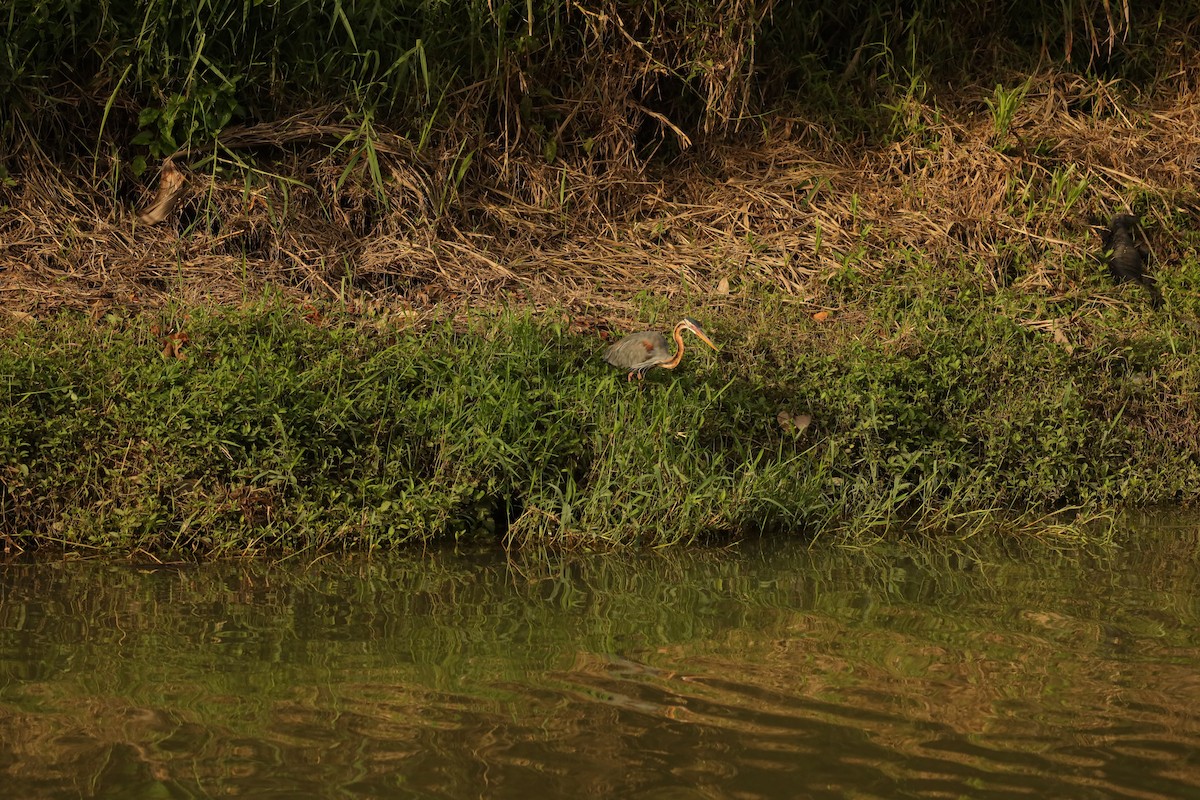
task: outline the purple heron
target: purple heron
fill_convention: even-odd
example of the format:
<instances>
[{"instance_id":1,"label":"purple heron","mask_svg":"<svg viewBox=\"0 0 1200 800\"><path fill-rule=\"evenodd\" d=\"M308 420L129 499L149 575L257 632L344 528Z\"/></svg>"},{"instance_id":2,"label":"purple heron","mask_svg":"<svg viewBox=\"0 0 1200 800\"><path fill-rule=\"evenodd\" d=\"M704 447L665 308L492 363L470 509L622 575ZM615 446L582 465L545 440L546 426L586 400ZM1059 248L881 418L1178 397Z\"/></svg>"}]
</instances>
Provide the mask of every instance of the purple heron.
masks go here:
<instances>
[{"instance_id":1,"label":"purple heron","mask_svg":"<svg viewBox=\"0 0 1200 800\"><path fill-rule=\"evenodd\" d=\"M640 381L647 371L655 367L674 369L679 365L684 353L683 331L688 330L714 350L718 350L697 322L689 318L684 318L675 326L672 334L677 348L673 356L669 353L667 340L661 333L654 331L639 332L628 335L610 346L604 353L604 360L616 367L629 370L627 380L632 380L635 374Z\"/></svg>"}]
</instances>

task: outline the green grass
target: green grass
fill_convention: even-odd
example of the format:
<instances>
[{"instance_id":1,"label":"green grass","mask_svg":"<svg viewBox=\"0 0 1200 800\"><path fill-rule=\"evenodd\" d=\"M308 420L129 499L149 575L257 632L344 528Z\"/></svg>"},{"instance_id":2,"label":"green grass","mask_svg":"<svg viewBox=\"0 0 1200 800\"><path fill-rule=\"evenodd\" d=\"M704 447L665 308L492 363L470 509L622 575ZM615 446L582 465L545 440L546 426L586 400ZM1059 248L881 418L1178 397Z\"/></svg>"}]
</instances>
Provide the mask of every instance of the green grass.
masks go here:
<instances>
[{"instance_id":1,"label":"green grass","mask_svg":"<svg viewBox=\"0 0 1200 800\"><path fill-rule=\"evenodd\" d=\"M898 525L967 531L1004 520L1050 518L1084 536L1087 521L1137 506L1197 500L1200 462L1193 445L1200 423L1198 337L1180 334L1170 316L1128 313L1103 322L1072 350L1007 315L995 300L898 284L879 290L870 319L820 324L765 301L757 322L729 314L711 319L723 352L690 355L676 373L658 371L639 386L601 362L599 338L568 333L556 322L511 312L418 330L380 329L333 313L321 327L278 301L252 308L89 320L64 314L47 323L13 327L0 350L0 533L25 541L91 547L204 552L373 546L479 537L560 544L670 544L767 532L784 535L872 537ZM186 360L163 357L156 327L187 331ZM799 433L776 422L779 410L812 414L812 427Z\"/></svg>"},{"instance_id":2,"label":"green grass","mask_svg":"<svg viewBox=\"0 0 1200 800\"><path fill-rule=\"evenodd\" d=\"M664 541L739 528L764 479L733 471L757 458L720 429L723 390L716 377L634 386L594 358L588 343L517 318L478 323L461 334L449 328L381 336L352 326L316 329L295 312L275 308L242 314L215 312L189 321L188 360L164 359L145 319L92 327L83 320L62 320L50 328L23 331L9 340L2 367L8 411L0 422L0 450L8 454L3 505L4 531L61 538L87 545L158 548L380 544L503 531L511 518L514 534Z\"/></svg>"}]
</instances>

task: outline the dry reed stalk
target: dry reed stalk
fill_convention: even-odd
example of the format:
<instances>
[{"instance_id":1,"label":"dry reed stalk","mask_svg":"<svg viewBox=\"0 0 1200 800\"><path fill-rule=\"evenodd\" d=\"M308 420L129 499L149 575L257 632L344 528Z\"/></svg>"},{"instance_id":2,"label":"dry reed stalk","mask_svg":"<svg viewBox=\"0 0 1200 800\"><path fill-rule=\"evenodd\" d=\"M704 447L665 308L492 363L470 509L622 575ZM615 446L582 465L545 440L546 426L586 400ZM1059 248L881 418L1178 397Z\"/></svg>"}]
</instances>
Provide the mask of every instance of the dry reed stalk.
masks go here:
<instances>
[{"instance_id":1,"label":"dry reed stalk","mask_svg":"<svg viewBox=\"0 0 1200 800\"><path fill-rule=\"evenodd\" d=\"M803 133L734 142L706 140L653 174L641 166L591 155L576 164L517 154L498 143L481 143L455 192L456 151L447 143L419 152L395 133L377 132L372 142L387 182L380 198L361 160L351 169L346 151L311 146L312 142L348 141L349 127L302 120L227 132L226 146L307 146L252 176L252 184L193 172L167 222L153 227L135 225L123 202L80 179L92 171L84 164L68 170L27 153L1 201L12 209L0 223L0 300L10 312L32 314L60 307L155 304L174 297L236 302L249 286L277 286L299 298L376 297L399 308L493 302L505 293L536 306L568 305L627 317L639 291L670 296L683 289L711 293L715 302L734 302L745 285L767 285L819 307L832 299L826 283L849 267L870 281L920 264L981 263L993 289L1005 284L1058 297L1080 279L1065 265L1094 255L1098 245L1083 219L1125 207L1138 192L1181 208L1200 208L1193 177L1200 160L1200 90L1185 86L1176 95L1132 104L1111 85L1047 72L1036 76L1010 127L1016 144L999 150L979 92L930 99L924 127L892 145L854 147L814 138L807 122L780 120L776 129ZM1057 195L1064 182L1087 182L1073 206ZM1177 257L1176 244L1159 242L1159 264ZM715 292L723 278L731 295Z\"/></svg>"}]
</instances>

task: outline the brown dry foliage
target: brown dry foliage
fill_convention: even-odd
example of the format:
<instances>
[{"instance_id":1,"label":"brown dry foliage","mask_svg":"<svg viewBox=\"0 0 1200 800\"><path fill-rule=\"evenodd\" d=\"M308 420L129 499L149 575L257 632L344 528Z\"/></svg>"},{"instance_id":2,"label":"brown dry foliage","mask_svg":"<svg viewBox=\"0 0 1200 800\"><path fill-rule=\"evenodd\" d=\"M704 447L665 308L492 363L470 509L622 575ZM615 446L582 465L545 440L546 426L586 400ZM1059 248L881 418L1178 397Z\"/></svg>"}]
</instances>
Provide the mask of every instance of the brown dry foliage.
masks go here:
<instances>
[{"instance_id":1,"label":"brown dry foliage","mask_svg":"<svg viewBox=\"0 0 1200 800\"><path fill-rule=\"evenodd\" d=\"M909 101L909 130L890 144L868 145L840 142L804 120L777 117L764 135L699 141L668 166L650 168L626 159L604 161L597 153L572 161L519 155L502 141L476 142L469 168L453 144L419 150L398 134L376 130L373 143L388 194L376 194L362 153L347 167L361 139L335 151L328 146L354 132L322 115L227 131L221 140L228 152L251 145L277 155L247 182L191 170L173 215L161 226L138 224L135 209L152 203L156 187L148 174L139 195L113 201L130 181L94 178L90 164L64 167L32 152L21 155L13 186L0 190L0 304L12 314L35 314L59 308L92 309L164 302L235 302L266 285L306 298L374 298L389 307L494 303L499 299L623 316L639 291L671 296L683 289L712 295L714 303L736 303L753 287L771 287L818 307L833 302L826 282L850 261L867 280L920 264L974 264L992 288L1007 285L1050 295L1065 293L1082 277L1068 265L1095 256L1099 245L1086 219L1129 207L1136 198L1150 198L1147 222L1197 209L1196 169L1200 162L1200 92L1182 75L1174 89L1131 101L1113 85L1055 71L1035 75L1005 142L999 142L981 89ZM1088 184L1073 207L1055 192L1055 175ZM1152 240L1159 265L1180 256L1177 244ZM124 174L111 162L98 173ZM716 291L722 279L729 280L729 295Z\"/></svg>"}]
</instances>

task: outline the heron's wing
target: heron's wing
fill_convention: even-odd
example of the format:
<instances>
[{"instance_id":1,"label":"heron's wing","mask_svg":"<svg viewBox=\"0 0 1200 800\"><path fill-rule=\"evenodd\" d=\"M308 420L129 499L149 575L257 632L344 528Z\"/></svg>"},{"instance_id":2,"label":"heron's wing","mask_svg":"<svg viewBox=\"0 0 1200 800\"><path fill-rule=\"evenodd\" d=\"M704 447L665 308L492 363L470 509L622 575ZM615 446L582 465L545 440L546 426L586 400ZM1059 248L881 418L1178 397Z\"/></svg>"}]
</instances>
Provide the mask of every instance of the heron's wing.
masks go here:
<instances>
[{"instance_id":1,"label":"heron's wing","mask_svg":"<svg viewBox=\"0 0 1200 800\"><path fill-rule=\"evenodd\" d=\"M666 338L659 332L648 331L628 335L609 347L604 354L605 361L614 366L625 369L632 369L654 363L669 357Z\"/></svg>"}]
</instances>

